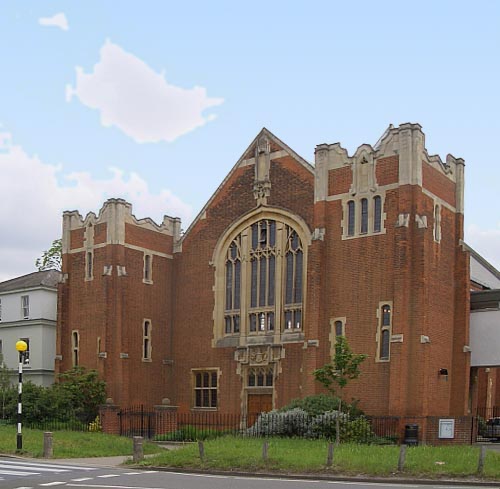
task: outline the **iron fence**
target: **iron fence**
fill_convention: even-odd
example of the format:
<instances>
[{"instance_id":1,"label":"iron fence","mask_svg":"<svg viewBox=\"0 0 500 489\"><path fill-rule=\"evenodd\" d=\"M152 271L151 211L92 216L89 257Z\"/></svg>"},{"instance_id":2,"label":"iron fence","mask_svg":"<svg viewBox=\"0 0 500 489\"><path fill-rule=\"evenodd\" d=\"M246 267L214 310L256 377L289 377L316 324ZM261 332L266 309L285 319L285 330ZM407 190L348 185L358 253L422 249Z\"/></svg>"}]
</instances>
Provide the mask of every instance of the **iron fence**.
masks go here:
<instances>
[{"instance_id":1,"label":"iron fence","mask_svg":"<svg viewBox=\"0 0 500 489\"><path fill-rule=\"evenodd\" d=\"M250 437L267 437L272 436L335 439L338 426L340 441L347 442L387 444L398 442L401 434L400 418L396 417L350 416L344 413L337 416L336 412L314 416L295 411L263 413L257 417L248 418L237 414L229 414L210 411L190 412L185 413L154 411L142 406L136 406L122 409L119 413L120 434L124 436L139 436L160 441L192 441L209 439L227 435Z\"/></svg>"}]
</instances>

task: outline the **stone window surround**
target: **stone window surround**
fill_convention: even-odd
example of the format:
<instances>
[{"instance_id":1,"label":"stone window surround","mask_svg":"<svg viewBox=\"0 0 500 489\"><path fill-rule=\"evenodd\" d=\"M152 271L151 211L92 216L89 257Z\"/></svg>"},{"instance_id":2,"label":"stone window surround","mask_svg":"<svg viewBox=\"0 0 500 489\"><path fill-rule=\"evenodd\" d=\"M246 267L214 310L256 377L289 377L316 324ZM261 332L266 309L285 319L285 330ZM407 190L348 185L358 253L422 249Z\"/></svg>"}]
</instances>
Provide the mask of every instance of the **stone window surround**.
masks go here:
<instances>
[{"instance_id":1,"label":"stone window surround","mask_svg":"<svg viewBox=\"0 0 500 489\"><path fill-rule=\"evenodd\" d=\"M385 198L386 194L385 190L378 190L377 192L358 194L354 196L349 194L344 194L337 200L341 200L343 212L341 224L342 230L342 240L355 239L361 237L386 234L386 229L385 225L386 221L385 204ZM368 203L368 231L361 233L361 203L362 199L367 199ZM380 231L374 231L375 217L374 211L375 207L374 201L376 196L381 198L381 216ZM350 235L348 233L349 217L348 202L354 201L354 234Z\"/></svg>"},{"instance_id":2,"label":"stone window surround","mask_svg":"<svg viewBox=\"0 0 500 489\"><path fill-rule=\"evenodd\" d=\"M330 345L330 358L333 358L335 351L336 337L337 339L336 328L336 323L339 322L342 324L342 336L345 336L346 321L347 323L346 317L335 317L330 319L330 331L329 335Z\"/></svg>"},{"instance_id":3,"label":"stone window surround","mask_svg":"<svg viewBox=\"0 0 500 489\"><path fill-rule=\"evenodd\" d=\"M375 361L381 363L390 361L390 348L392 336L393 322L393 314L394 314L392 301L380 301L378 306L376 315L377 319L376 346L376 350ZM389 330L389 349L387 358L380 358L380 354L382 337L382 330ZM389 326L383 326L382 308L387 304L390 308L390 322Z\"/></svg>"},{"instance_id":4,"label":"stone window surround","mask_svg":"<svg viewBox=\"0 0 500 489\"><path fill-rule=\"evenodd\" d=\"M207 367L205 368L192 368L190 372L191 372L191 389L192 395L191 410L196 411L216 411L219 409L220 389L220 378L222 374L220 367ZM210 389L215 389L217 393L217 402L215 407L210 407L196 406L196 374L208 372L210 376L213 372L217 373L217 385L215 388L211 387L207 387Z\"/></svg>"},{"instance_id":5,"label":"stone window surround","mask_svg":"<svg viewBox=\"0 0 500 489\"><path fill-rule=\"evenodd\" d=\"M143 283L148 284L153 284L153 279L152 275L153 271L153 254L149 252L144 252L143 261Z\"/></svg>"},{"instance_id":6,"label":"stone window surround","mask_svg":"<svg viewBox=\"0 0 500 489\"><path fill-rule=\"evenodd\" d=\"M308 246L311 242L311 232L306 224L301 218L282 209L265 207L261 207L250 212L232 224L220 238L215 248L211 264L215 269L214 301L215 305L213 316L214 320L214 338L213 345L215 346L218 340L228 336L225 333L224 307L225 287L225 265L228 248L237 235L250 228L252 224L264 219L274 220L281 225L288 225L296 231L302 243L303 255L303 272L302 321L304 321L307 299L306 295L307 289L307 258ZM249 336L255 336L249 334L248 307L242 304L241 308L242 312L241 316L240 333L236 336L240 337L240 344L246 343L243 339ZM294 334L283 331L282 324L283 319L276 314L274 331L261 336L274 337L274 343L280 343L280 335L284 337ZM242 289L250 290L250 285L246 282ZM278 306L278 294L275 301ZM242 300L247 298L242 295Z\"/></svg>"},{"instance_id":7,"label":"stone window surround","mask_svg":"<svg viewBox=\"0 0 500 489\"><path fill-rule=\"evenodd\" d=\"M142 358L142 362L152 362L152 322L149 318L144 318L142 324L142 352L141 356ZM148 327L146 332L146 323ZM147 356L144 355L145 351L147 354Z\"/></svg>"},{"instance_id":8,"label":"stone window surround","mask_svg":"<svg viewBox=\"0 0 500 489\"><path fill-rule=\"evenodd\" d=\"M72 330L71 334L72 352L72 366L74 367L79 365L79 351L80 339L80 335L78 330Z\"/></svg>"}]
</instances>

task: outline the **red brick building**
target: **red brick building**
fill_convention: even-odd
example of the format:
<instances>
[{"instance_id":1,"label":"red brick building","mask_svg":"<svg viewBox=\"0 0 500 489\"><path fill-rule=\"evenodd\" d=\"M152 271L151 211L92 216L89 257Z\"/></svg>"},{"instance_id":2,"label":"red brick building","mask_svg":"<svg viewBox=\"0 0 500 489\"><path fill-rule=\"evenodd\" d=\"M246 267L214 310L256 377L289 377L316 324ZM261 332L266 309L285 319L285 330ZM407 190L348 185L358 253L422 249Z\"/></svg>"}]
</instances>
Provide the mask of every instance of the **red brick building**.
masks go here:
<instances>
[{"instance_id":1,"label":"red brick building","mask_svg":"<svg viewBox=\"0 0 500 489\"><path fill-rule=\"evenodd\" d=\"M63 371L78 363L98 370L108 384L108 395L120 406L138 404L155 405L167 398L182 411L199 410L249 414L284 405L293 399L322 391L310 373L330 360L336 336L344 333L354 351L368 354L360 378L349 385L344 398L360 398L360 407L370 414L412 416L459 416L468 413L470 357L469 338L469 252L463 245L464 161L449 155L445 162L427 153L421 127L416 123L389 128L375 146L361 145L352 157L338 144L317 145L314 167L264 128L255 138L186 232L181 235L179 219L166 217L160 226L149 219L135 219L130 204L120 199L109 199L98 214L90 213L84 218L77 212L64 212L63 251L64 282L60 286L56 371Z\"/></svg>"}]
</instances>

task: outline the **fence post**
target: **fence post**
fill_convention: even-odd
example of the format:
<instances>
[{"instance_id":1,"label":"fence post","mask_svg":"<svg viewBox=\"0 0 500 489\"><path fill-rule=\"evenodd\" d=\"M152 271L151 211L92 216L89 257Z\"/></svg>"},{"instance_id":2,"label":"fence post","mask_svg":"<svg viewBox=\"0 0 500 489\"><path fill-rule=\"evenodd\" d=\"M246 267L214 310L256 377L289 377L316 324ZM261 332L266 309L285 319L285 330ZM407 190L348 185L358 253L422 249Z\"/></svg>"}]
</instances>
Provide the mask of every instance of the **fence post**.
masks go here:
<instances>
[{"instance_id":1,"label":"fence post","mask_svg":"<svg viewBox=\"0 0 500 489\"><path fill-rule=\"evenodd\" d=\"M43 457L46 458L52 458L53 456L53 433L51 432L44 432L43 443Z\"/></svg>"},{"instance_id":2,"label":"fence post","mask_svg":"<svg viewBox=\"0 0 500 489\"><path fill-rule=\"evenodd\" d=\"M331 441L328 445L327 461L326 462L327 467L331 467L333 463L334 449L334 445Z\"/></svg>"},{"instance_id":3,"label":"fence post","mask_svg":"<svg viewBox=\"0 0 500 489\"><path fill-rule=\"evenodd\" d=\"M133 461L136 462L142 461L144 458L143 441L143 437L141 436L134 436L133 439Z\"/></svg>"},{"instance_id":4,"label":"fence post","mask_svg":"<svg viewBox=\"0 0 500 489\"><path fill-rule=\"evenodd\" d=\"M403 444L400 445L400 450L398 464L398 471L401 472L404 470L406 455L406 451L407 445Z\"/></svg>"},{"instance_id":5,"label":"fence post","mask_svg":"<svg viewBox=\"0 0 500 489\"><path fill-rule=\"evenodd\" d=\"M198 441L199 454L201 461L204 461L205 455L204 445L203 441Z\"/></svg>"},{"instance_id":6,"label":"fence post","mask_svg":"<svg viewBox=\"0 0 500 489\"><path fill-rule=\"evenodd\" d=\"M264 461L267 461L268 459L268 452L269 442L267 441L266 440L263 444L262 453L262 457Z\"/></svg>"},{"instance_id":7,"label":"fence post","mask_svg":"<svg viewBox=\"0 0 500 489\"><path fill-rule=\"evenodd\" d=\"M478 474L482 475L484 471L484 464L486 453L486 446L482 445L480 448L479 458L478 465Z\"/></svg>"}]
</instances>

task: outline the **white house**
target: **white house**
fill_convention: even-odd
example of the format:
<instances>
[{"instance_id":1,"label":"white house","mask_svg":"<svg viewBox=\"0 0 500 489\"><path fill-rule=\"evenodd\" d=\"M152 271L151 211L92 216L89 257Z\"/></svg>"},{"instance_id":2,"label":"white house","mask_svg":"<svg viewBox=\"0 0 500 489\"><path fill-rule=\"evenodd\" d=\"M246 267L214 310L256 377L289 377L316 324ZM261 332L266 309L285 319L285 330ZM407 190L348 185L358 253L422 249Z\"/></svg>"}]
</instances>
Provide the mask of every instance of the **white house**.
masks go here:
<instances>
[{"instance_id":1,"label":"white house","mask_svg":"<svg viewBox=\"0 0 500 489\"><path fill-rule=\"evenodd\" d=\"M25 363L23 368L24 378L40 385L48 386L54 382L54 369L57 313L57 286L61 273L53 269L29 274L0 283L0 352L7 367L13 370L13 380L16 378L19 360L19 355L15 347L16 342L22 338L28 345Z\"/></svg>"}]
</instances>

